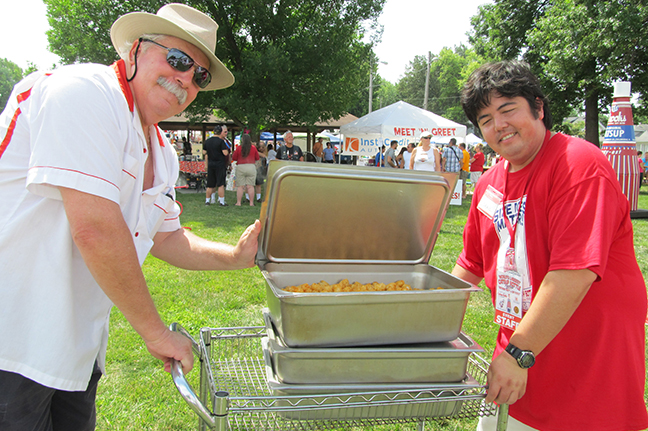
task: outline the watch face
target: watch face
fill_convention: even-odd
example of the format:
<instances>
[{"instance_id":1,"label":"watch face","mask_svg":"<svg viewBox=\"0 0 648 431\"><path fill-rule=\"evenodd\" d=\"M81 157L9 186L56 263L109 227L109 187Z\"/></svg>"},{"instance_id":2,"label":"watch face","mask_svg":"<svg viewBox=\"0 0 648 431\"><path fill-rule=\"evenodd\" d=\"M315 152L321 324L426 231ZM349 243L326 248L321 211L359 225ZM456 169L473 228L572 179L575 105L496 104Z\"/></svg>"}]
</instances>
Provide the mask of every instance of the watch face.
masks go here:
<instances>
[{"instance_id":1,"label":"watch face","mask_svg":"<svg viewBox=\"0 0 648 431\"><path fill-rule=\"evenodd\" d=\"M535 360L534 356L531 354L524 352L521 356L518 361L521 367L525 368L529 368L534 364Z\"/></svg>"}]
</instances>

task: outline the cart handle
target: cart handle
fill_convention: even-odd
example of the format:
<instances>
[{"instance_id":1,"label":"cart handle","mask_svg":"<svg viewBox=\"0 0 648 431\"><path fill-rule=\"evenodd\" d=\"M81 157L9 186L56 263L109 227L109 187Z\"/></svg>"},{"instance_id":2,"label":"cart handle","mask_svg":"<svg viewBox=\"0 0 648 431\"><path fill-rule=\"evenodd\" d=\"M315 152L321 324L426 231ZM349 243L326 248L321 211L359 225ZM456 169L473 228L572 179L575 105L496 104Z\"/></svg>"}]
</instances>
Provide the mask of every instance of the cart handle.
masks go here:
<instances>
[{"instance_id":1,"label":"cart handle","mask_svg":"<svg viewBox=\"0 0 648 431\"><path fill-rule=\"evenodd\" d=\"M499 407L498 411L497 420L497 426L496 431L506 431L508 423L508 408L509 408L508 404L501 404Z\"/></svg>"},{"instance_id":2,"label":"cart handle","mask_svg":"<svg viewBox=\"0 0 648 431\"><path fill-rule=\"evenodd\" d=\"M211 428L215 428L217 424L217 417L210 412L204 405L195 393L185 376L183 371L181 362L171 358L171 373L173 381L181 396L200 418ZM179 324L175 322L170 325L170 331L178 332L184 335L190 339L192 343L192 349L195 354L202 358L201 348L189 333Z\"/></svg>"}]
</instances>

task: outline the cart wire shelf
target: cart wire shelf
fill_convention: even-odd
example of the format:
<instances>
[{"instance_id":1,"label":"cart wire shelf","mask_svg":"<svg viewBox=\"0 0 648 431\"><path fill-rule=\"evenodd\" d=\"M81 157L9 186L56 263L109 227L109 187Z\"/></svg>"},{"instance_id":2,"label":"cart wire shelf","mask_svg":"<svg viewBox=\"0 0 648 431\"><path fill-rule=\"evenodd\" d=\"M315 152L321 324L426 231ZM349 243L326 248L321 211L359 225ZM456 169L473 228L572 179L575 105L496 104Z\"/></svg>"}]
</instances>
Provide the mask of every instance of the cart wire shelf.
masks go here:
<instances>
[{"instance_id":1,"label":"cart wire shelf","mask_svg":"<svg viewBox=\"0 0 648 431\"><path fill-rule=\"evenodd\" d=\"M200 343L195 343L194 348L201 362L200 390L199 398L204 406L213 406L215 412L226 418L227 426L217 425L217 429L246 430L302 430L349 429L355 427L370 427L379 425L415 423L422 429L425 422L452 419L467 419L497 415L497 405L484 403L488 362L481 356L473 353L469 358L467 372L480 384L476 387L455 387L445 385L441 388L431 385L429 390L414 390L305 395L274 395L268 386L267 365L262 355L261 340L266 334L265 325L227 328L203 328L200 333ZM200 430L208 429L208 424L200 419Z\"/></svg>"}]
</instances>

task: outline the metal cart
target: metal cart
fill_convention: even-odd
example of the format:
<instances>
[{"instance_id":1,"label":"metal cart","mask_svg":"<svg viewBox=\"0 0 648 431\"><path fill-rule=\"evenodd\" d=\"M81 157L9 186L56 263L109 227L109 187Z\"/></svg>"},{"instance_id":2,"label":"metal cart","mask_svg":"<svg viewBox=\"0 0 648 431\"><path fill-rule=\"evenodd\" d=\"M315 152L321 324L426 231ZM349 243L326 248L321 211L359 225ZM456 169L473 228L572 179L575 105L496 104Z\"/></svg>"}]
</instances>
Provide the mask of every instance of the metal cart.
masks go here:
<instances>
[{"instance_id":1,"label":"metal cart","mask_svg":"<svg viewBox=\"0 0 648 431\"><path fill-rule=\"evenodd\" d=\"M200 343L196 342L184 328L174 322L170 329L182 333L192 340L194 352L200 363L200 389L197 395L184 375L180 362L172 361L172 378L181 395L199 417L199 430L214 429L219 431L232 430L300 430L347 429L354 427L366 427L384 424L417 423L419 431L424 430L425 422L453 418L473 418L498 415L497 431L506 431L508 411L506 404L498 408L493 404L484 404L488 363L482 356L472 353L468 363L468 373L480 384L475 388L449 387L445 384L442 390L432 384L429 390L349 393L301 396L274 396L268 387L266 360L262 357L261 340L266 334L266 326L218 328L203 328L200 332ZM345 409L353 409L361 414L351 419L341 419L334 414ZM431 413L411 416L412 406L423 408L416 410ZM330 411L330 419L312 419L314 409L318 411L316 416L325 418ZM452 402L457 407L449 409L437 408ZM389 409L389 417L381 417L382 409ZM401 416L393 412L405 412Z\"/></svg>"}]
</instances>

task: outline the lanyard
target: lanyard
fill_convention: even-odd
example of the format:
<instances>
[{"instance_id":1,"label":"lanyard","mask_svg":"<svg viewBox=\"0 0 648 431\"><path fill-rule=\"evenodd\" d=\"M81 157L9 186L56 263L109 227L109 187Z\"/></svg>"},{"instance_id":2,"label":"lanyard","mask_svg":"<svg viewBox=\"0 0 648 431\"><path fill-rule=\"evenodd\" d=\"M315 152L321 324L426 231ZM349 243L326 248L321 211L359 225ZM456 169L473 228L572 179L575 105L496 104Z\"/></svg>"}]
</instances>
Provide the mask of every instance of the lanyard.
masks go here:
<instances>
[{"instance_id":1,"label":"lanyard","mask_svg":"<svg viewBox=\"0 0 648 431\"><path fill-rule=\"evenodd\" d=\"M515 246L515 237L522 207L522 200L527 193L537 165L537 160L540 153L539 151L535 158L531 163L530 168L524 188L517 209L515 219L515 225L512 225L506 213L507 191L507 187L510 163L506 161L503 189L503 197L502 201L503 209L503 216L506 227L510 235L510 249L514 250ZM551 132L547 130L543 143L541 151L545 148L547 143L551 136Z\"/></svg>"}]
</instances>

